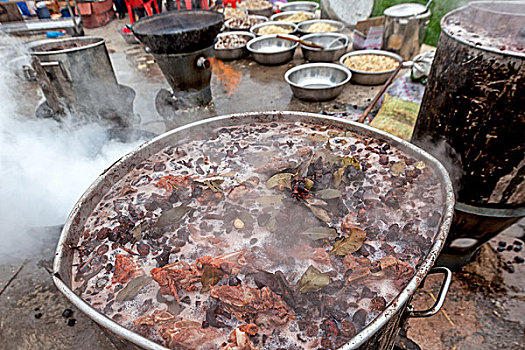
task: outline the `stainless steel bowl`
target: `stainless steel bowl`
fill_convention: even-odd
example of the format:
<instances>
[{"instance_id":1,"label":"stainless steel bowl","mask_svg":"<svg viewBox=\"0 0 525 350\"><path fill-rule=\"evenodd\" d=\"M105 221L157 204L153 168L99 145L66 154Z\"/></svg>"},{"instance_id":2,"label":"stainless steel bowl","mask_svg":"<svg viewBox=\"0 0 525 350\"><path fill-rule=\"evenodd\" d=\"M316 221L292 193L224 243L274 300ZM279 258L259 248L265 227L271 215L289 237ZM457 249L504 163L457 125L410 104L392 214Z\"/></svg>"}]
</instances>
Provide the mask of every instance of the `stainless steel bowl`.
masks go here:
<instances>
[{"instance_id":1,"label":"stainless steel bowl","mask_svg":"<svg viewBox=\"0 0 525 350\"><path fill-rule=\"evenodd\" d=\"M314 19L315 15L314 14L310 12L300 11L284 11L286 12L282 12L272 15L270 18L271 21L286 21L285 18L293 15L297 13L301 12L305 13L311 17L308 20ZM298 22L292 22L295 23L300 23L304 21L300 21Z\"/></svg>"},{"instance_id":2,"label":"stainless steel bowl","mask_svg":"<svg viewBox=\"0 0 525 350\"><path fill-rule=\"evenodd\" d=\"M336 98L341 92L346 84L350 81L352 74L348 69L337 64L329 63L310 63L297 66L288 70L284 76L285 80L290 86L295 97L307 101L324 101Z\"/></svg>"},{"instance_id":3,"label":"stainless steel bowl","mask_svg":"<svg viewBox=\"0 0 525 350\"><path fill-rule=\"evenodd\" d=\"M251 54L254 60L260 64L267 65L278 65L283 64L292 60L296 49L299 44L295 42L284 39L277 38L277 35L268 35L264 36L258 37L248 42L247 47L248 50ZM290 35L286 35L292 38L298 39L296 36Z\"/></svg>"},{"instance_id":4,"label":"stainless steel bowl","mask_svg":"<svg viewBox=\"0 0 525 350\"><path fill-rule=\"evenodd\" d=\"M285 29L290 30L290 32L286 34L292 34L296 32L297 30L297 25L291 22L279 21L270 21L262 23L252 26L249 31L259 36L261 35L258 32L261 28L272 25L285 28Z\"/></svg>"},{"instance_id":5,"label":"stainless steel bowl","mask_svg":"<svg viewBox=\"0 0 525 350\"><path fill-rule=\"evenodd\" d=\"M241 6L237 6L239 9L247 11L250 14L263 16L270 17L273 13L273 5L269 6L270 7L259 9L248 9L244 8Z\"/></svg>"},{"instance_id":6,"label":"stainless steel bowl","mask_svg":"<svg viewBox=\"0 0 525 350\"><path fill-rule=\"evenodd\" d=\"M219 59L224 60L233 60L241 58L245 56L248 52L246 48L246 43L242 46L233 48L217 48L216 49L214 45L214 56ZM232 31L230 32L226 32L218 34L216 38L223 37L232 35L236 35L244 37L248 41L256 37L253 33L242 31Z\"/></svg>"},{"instance_id":7,"label":"stainless steel bowl","mask_svg":"<svg viewBox=\"0 0 525 350\"><path fill-rule=\"evenodd\" d=\"M285 3L280 6L280 10L283 11L303 11L315 13L315 11L319 9L319 4L312 1L295 1L293 2Z\"/></svg>"},{"instance_id":8,"label":"stainless steel bowl","mask_svg":"<svg viewBox=\"0 0 525 350\"><path fill-rule=\"evenodd\" d=\"M382 55L392 57L400 63L403 61L402 57L398 55L391 52L380 50L361 50L348 53L342 56L339 61L340 64L348 68L352 73L352 82L357 84L366 85L377 85L385 83L388 79L395 69L379 72L368 72L352 69L344 65L344 62L347 57L361 55L368 55L372 54L377 55Z\"/></svg>"},{"instance_id":9,"label":"stainless steel bowl","mask_svg":"<svg viewBox=\"0 0 525 350\"><path fill-rule=\"evenodd\" d=\"M232 25L232 22L238 19L236 18L231 18L224 23L224 28L225 26L226 30L233 31L247 31L252 27L241 27ZM251 15L249 15L255 17L260 20L262 21L262 23L266 22L268 21L268 17L263 16Z\"/></svg>"},{"instance_id":10,"label":"stainless steel bowl","mask_svg":"<svg viewBox=\"0 0 525 350\"><path fill-rule=\"evenodd\" d=\"M297 30L301 35L306 34L310 34L314 32L308 32L308 28L312 25L316 23L325 23L333 26L337 28L338 29L331 32L340 32L344 30L345 28L345 24L339 21L322 19L315 19L317 20L312 20L301 22L298 26Z\"/></svg>"},{"instance_id":11,"label":"stainless steel bowl","mask_svg":"<svg viewBox=\"0 0 525 350\"><path fill-rule=\"evenodd\" d=\"M336 61L346 52L348 47L350 44L350 39L346 35L338 33L312 33L314 34L309 34L302 37L303 40L315 43L325 47L325 49L320 49L307 46L301 44L301 49L305 59L311 62L331 62Z\"/></svg>"}]
</instances>

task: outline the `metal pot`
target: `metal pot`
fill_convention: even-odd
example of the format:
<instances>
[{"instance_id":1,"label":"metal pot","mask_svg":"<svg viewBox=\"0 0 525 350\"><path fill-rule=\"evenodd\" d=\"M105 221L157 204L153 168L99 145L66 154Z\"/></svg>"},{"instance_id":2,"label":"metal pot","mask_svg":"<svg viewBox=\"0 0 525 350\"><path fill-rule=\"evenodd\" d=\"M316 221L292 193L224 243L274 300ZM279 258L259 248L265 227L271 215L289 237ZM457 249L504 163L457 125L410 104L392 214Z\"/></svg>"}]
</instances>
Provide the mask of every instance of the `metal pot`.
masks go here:
<instances>
[{"instance_id":1,"label":"metal pot","mask_svg":"<svg viewBox=\"0 0 525 350\"><path fill-rule=\"evenodd\" d=\"M446 292L450 283L451 275L448 269L431 269L445 241L452 217L454 197L450 180L446 171L440 163L426 152L407 142L375 128L333 117L297 112L255 112L215 117L183 126L162 135L144 144L131 153L123 157L101 175L82 196L76 204L66 222L58 244L53 267L53 280L59 290L77 307L100 325L120 337L145 349L159 349L166 350L166 348L123 327L95 310L71 290L72 267L74 250L83 231L85 220L111 187L138 164L165 147L173 144L197 130L263 122L303 122L340 127L352 132L385 140L417 159L424 160L427 167L434 172L442 186L443 203L443 216L430 251L418 268L416 274L406 287L381 314L341 349L391 349L396 335L404 319L408 317L426 317L437 313L444 301ZM437 303L429 310L418 312L408 308L409 302L426 275L433 272L446 274L445 282L439 294Z\"/></svg>"},{"instance_id":2,"label":"metal pot","mask_svg":"<svg viewBox=\"0 0 525 350\"><path fill-rule=\"evenodd\" d=\"M55 40L38 41L27 45L32 58L32 64L37 76L38 81L45 95L47 104L55 114L63 114L66 110L78 114L97 115L105 119L116 117L128 117L133 114L133 101L135 94L133 90L118 84L105 44L105 39L101 37L84 37Z\"/></svg>"},{"instance_id":3,"label":"metal pot","mask_svg":"<svg viewBox=\"0 0 525 350\"><path fill-rule=\"evenodd\" d=\"M431 13L424 5L413 3L395 5L384 10L385 19L383 36L382 49L394 52L400 55L406 60L410 60L419 53L420 49L429 20Z\"/></svg>"},{"instance_id":4,"label":"metal pot","mask_svg":"<svg viewBox=\"0 0 525 350\"><path fill-rule=\"evenodd\" d=\"M458 219L454 220L450 244L454 238L471 238L472 244L470 251L477 249L480 245L496 235L504 228L525 214L525 155L525 116L523 105L525 98L525 52L509 51L501 47L500 34L496 30L511 30L509 36L519 42L521 29L525 18L525 5L514 2L477 2L447 14L441 21L442 32L412 138L414 143L426 149L443 162L453 176L457 196L456 215ZM483 32L472 42L458 36L458 24L472 25L496 38L492 46L482 46ZM449 249L449 251L464 254L466 249ZM500 6L504 11L495 12Z\"/></svg>"}]
</instances>

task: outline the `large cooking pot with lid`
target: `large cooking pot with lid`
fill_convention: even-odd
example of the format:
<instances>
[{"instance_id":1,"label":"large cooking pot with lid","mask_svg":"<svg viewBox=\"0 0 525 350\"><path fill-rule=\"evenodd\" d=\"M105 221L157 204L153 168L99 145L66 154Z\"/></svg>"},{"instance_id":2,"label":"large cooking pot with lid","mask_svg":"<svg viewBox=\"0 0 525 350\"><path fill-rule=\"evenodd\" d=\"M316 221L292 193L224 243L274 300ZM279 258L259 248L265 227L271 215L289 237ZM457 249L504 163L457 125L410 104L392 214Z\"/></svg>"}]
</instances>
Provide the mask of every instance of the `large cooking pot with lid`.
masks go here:
<instances>
[{"instance_id":1,"label":"large cooking pot with lid","mask_svg":"<svg viewBox=\"0 0 525 350\"><path fill-rule=\"evenodd\" d=\"M454 202L454 197L451 183L446 171L440 163L426 152L407 142L384 132L364 125L332 117L300 112L252 112L216 117L183 126L162 135L144 144L132 152L124 156L98 178L83 195L76 204L68 218L61 235L55 257L53 279L58 289L77 307L100 325L125 340L146 349L166 349L166 348L124 327L95 309L72 290L74 256L80 240L90 234L84 230L88 218L98 205L108 194L113 185L144 161L167 147L188 139L188 135L207 135L205 131L211 129L218 130L219 134L234 126L252 127L264 123L276 127L285 123L306 123L320 127L334 127L345 130L344 135L357 135L387 142L390 146L400 150L404 154L424 164L437 183L439 201L442 205L442 214L435 223L435 233L429 245L428 252L416 267L415 273L408 283L379 314L376 318L352 338L341 349L390 349L399 330L407 317L426 317L437 313L443 303L451 278L449 269L432 267L446 239L451 220ZM436 303L432 309L418 312L409 307L409 303L420 284L429 273L444 273L446 277Z\"/></svg>"}]
</instances>

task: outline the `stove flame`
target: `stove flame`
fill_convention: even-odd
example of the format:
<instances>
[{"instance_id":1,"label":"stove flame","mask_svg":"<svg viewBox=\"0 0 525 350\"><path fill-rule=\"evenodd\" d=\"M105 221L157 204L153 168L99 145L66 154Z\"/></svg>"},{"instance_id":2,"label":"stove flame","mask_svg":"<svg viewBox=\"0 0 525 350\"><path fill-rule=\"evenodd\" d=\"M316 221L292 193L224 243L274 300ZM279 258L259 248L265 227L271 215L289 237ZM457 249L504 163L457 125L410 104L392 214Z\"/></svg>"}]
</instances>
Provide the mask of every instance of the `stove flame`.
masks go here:
<instances>
[{"instance_id":1,"label":"stove flame","mask_svg":"<svg viewBox=\"0 0 525 350\"><path fill-rule=\"evenodd\" d=\"M216 58L212 57L210 61L212 65L212 73L216 76L218 81L221 85L228 97L231 97L237 90L241 82L242 78L242 72L234 69L232 66L226 65L220 60Z\"/></svg>"}]
</instances>

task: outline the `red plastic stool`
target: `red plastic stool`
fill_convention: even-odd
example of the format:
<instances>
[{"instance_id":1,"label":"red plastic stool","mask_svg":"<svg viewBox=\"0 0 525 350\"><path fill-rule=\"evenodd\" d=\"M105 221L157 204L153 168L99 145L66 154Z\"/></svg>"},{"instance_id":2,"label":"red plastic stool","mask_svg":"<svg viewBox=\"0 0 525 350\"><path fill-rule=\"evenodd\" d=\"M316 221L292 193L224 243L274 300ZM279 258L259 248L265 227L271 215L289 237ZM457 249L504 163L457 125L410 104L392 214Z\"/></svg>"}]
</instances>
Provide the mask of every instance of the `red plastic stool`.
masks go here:
<instances>
[{"instance_id":1,"label":"red plastic stool","mask_svg":"<svg viewBox=\"0 0 525 350\"><path fill-rule=\"evenodd\" d=\"M209 5L208 0L201 0L201 8L207 10L209 10ZM190 0L185 0L185 6L187 10L191 10L192 8L192 1ZM181 10L181 7L180 0L176 0L177 2L177 6L178 10Z\"/></svg>"},{"instance_id":2,"label":"red plastic stool","mask_svg":"<svg viewBox=\"0 0 525 350\"><path fill-rule=\"evenodd\" d=\"M226 5L230 5L232 8L236 8L238 2L240 5L241 0L223 0L223 3L226 8Z\"/></svg>"},{"instance_id":3,"label":"red plastic stool","mask_svg":"<svg viewBox=\"0 0 525 350\"><path fill-rule=\"evenodd\" d=\"M133 24L135 20L134 21L133 9L142 8L144 8L148 16L150 16L153 14L152 11L151 3L153 2L154 5L157 13L160 13L158 6L156 1L152 0L147 1L143 3L143 0L125 0L130 20L130 23Z\"/></svg>"}]
</instances>

